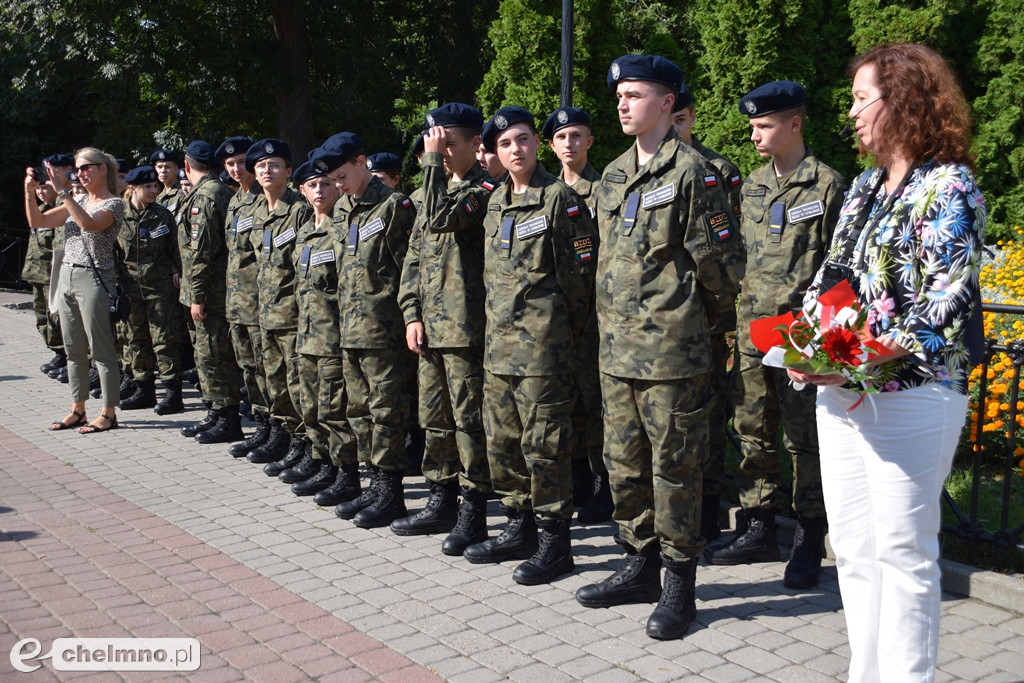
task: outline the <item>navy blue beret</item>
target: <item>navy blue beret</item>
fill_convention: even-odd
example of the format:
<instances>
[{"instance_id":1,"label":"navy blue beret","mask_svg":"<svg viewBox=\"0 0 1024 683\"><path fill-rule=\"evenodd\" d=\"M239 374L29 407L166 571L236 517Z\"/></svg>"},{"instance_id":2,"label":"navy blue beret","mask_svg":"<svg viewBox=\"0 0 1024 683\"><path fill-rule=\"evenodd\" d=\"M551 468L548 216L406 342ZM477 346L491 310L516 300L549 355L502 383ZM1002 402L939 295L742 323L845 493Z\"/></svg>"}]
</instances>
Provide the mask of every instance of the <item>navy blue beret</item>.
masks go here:
<instances>
[{"instance_id":1,"label":"navy blue beret","mask_svg":"<svg viewBox=\"0 0 1024 683\"><path fill-rule=\"evenodd\" d=\"M135 168L127 172L124 179L125 183L129 185L139 185L158 182L156 171L152 165L143 165Z\"/></svg>"},{"instance_id":2,"label":"navy blue beret","mask_svg":"<svg viewBox=\"0 0 1024 683\"><path fill-rule=\"evenodd\" d=\"M76 172L72 170L67 172L67 177L70 182L74 183L78 183L78 176Z\"/></svg>"},{"instance_id":3,"label":"navy blue beret","mask_svg":"<svg viewBox=\"0 0 1024 683\"><path fill-rule=\"evenodd\" d=\"M289 145L284 140L269 138L255 142L246 153L244 164L246 169L251 173L254 172L256 163L263 159L271 157L278 157L284 159L290 164L291 160L291 153Z\"/></svg>"},{"instance_id":4,"label":"navy blue beret","mask_svg":"<svg viewBox=\"0 0 1024 683\"><path fill-rule=\"evenodd\" d=\"M381 172L385 171L401 173L402 166L401 159L395 154L383 152L371 155L367 157L367 168L373 171Z\"/></svg>"},{"instance_id":5,"label":"navy blue beret","mask_svg":"<svg viewBox=\"0 0 1024 683\"><path fill-rule=\"evenodd\" d=\"M232 186L236 186L239 184L234 180L229 173L225 170L220 173L218 177L221 181L227 185Z\"/></svg>"},{"instance_id":6,"label":"navy blue beret","mask_svg":"<svg viewBox=\"0 0 1024 683\"><path fill-rule=\"evenodd\" d=\"M178 168L176 175L179 181L184 181L188 180L186 172L184 168Z\"/></svg>"},{"instance_id":7,"label":"navy blue beret","mask_svg":"<svg viewBox=\"0 0 1024 683\"><path fill-rule=\"evenodd\" d=\"M425 150L425 144L424 140L425 138L426 132L424 131L417 136L417 138L412 147L412 154L417 157L423 154Z\"/></svg>"},{"instance_id":8,"label":"navy blue beret","mask_svg":"<svg viewBox=\"0 0 1024 683\"><path fill-rule=\"evenodd\" d=\"M782 80L764 84L744 95L739 101L738 106L741 113L749 117L759 117L800 106L805 103L805 91L802 85L792 81Z\"/></svg>"},{"instance_id":9,"label":"navy blue beret","mask_svg":"<svg viewBox=\"0 0 1024 683\"><path fill-rule=\"evenodd\" d=\"M434 126L453 127L465 127L477 130L482 128L484 121L483 113L476 108L462 103L452 102L441 106L428 112L425 117L425 122L427 129Z\"/></svg>"},{"instance_id":10,"label":"navy blue beret","mask_svg":"<svg viewBox=\"0 0 1024 683\"><path fill-rule=\"evenodd\" d=\"M691 92L687 85L683 84L678 93L673 108L673 114L693 105L693 97Z\"/></svg>"},{"instance_id":11,"label":"navy blue beret","mask_svg":"<svg viewBox=\"0 0 1024 683\"><path fill-rule=\"evenodd\" d=\"M226 158L246 153L255 142L250 138L243 136L234 136L226 139L218 146L215 152L215 157L222 161Z\"/></svg>"},{"instance_id":12,"label":"navy blue beret","mask_svg":"<svg viewBox=\"0 0 1024 683\"><path fill-rule=\"evenodd\" d=\"M186 155L196 161L209 166L213 166L217 165L217 160L214 154L214 148L208 142L201 140L195 140L190 142L186 149ZM157 160L177 161L168 157ZM162 150L154 154L154 156L161 153L168 150ZM156 163L151 156L151 163Z\"/></svg>"},{"instance_id":13,"label":"navy blue beret","mask_svg":"<svg viewBox=\"0 0 1024 683\"><path fill-rule=\"evenodd\" d=\"M127 160L122 158L117 158L116 161L119 174L124 174L128 172L131 168Z\"/></svg>"},{"instance_id":14,"label":"navy blue beret","mask_svg":"<svg viewBox=\"0 0 1024 683\"><path fill-rule=\"evenodd\" d=\"M73 167L74 162L71 156L66 154L54 154L43 159L44 163L54 167Z\"/></svg>"},{"instance_id":15,"label":"navy blue beret","mask_svg":"<svg viewBox=\"0 0 1024 683\"><path fill-rule=\"evenodd\" d=\"M516 106L507 106L499 109L483 128L482 135L482 142L488 151L493 152L496 139L501 133L509 127L521 123L527 123L534 127L536 118L524 108Z\"/></svg>"},{"instance_id":16,"label":"navy blue beret","mask_svg":"<svg viewBox=\"0 0 1024 683\"><path fill-rule=\"evenodd\" d=\"M631 54L622 56L612 62L607 75L607 83L610 89L615 90L619 81L642 81L659 83L669 86L675 93L681 89L683 82L682 73L678 66L666 58L656 55Z\"/></svg>"},{"instance_id":17,"label":"navy blue beret","mask_svg":"<svg viewBox=\"0 0 1024 683\"><path fill-rule=\"evenodd\" d=\"M542 129L542 134L546 139L550 140L553 136L555 132L564 127L575 125L583 125L591 128L591 120L588 114L581 109L572 107L560 107L550 114L547 118Z\"/></svg>"},{"instance_id":18,"label":"navy blue beret","mask_svg":"<svg viewBox=\"0 0 1024 683\"><path fill-rule=\"evenodd\" d=\"M356 134L345 131L329 137L315 152L311 160L317 169L325 173L330 173L359 154L363 152L363 146L361 140Z\"/></svg>"},{"instance_id":19,"label":"navy blue beret","mask_svg":"<svg viewBox=\"0 0 1024 683\"><path fill-rule=\"evenodd\" d=\"M306 161L297 167L292 174L292 180L297 185L301 185L310 180L318 177L322 177L326 175L324 171L317 169L311 161Z\"/></svg>"},{"instance_id":20,"label":"navy blue beret","mask_svg":"<svg viewBox=\"0 0 1024 683\"><path fill-rule=\"evenodd\" d=\"M174 150L168 149L161 149L152 153L149 160L151 164L168 161L173 162L180 165L180 161L178 153ZM202 161L204 160L197 157L187 150L186 153L198 161ZM195 141L188 146L190 151L193 143L202 141Z\"/></svg>"}]
</instances>

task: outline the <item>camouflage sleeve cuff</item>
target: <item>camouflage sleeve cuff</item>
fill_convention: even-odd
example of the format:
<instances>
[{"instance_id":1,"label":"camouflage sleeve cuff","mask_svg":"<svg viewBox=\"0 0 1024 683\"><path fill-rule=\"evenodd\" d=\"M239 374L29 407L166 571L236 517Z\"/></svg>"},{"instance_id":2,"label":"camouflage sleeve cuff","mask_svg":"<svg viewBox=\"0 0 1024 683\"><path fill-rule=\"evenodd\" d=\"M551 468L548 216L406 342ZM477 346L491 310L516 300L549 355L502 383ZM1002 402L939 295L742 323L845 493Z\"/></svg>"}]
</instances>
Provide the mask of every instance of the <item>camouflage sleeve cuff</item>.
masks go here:
<instances>
[{"instance_id":1,"label":"camouflage sleeve cuff","mask_svg":"<svg viewBox=\"0 0 1024 683\"><path fill-rule=\"evenodd\" d=\"M436 152L425 152L422 158L421 166L443 166L443 155Z\"/></svg>"},{"instance_id":2,"label":"camouflage sleeve cuff","mask_svg":"<svg viewBox=\"0 0 1024 683\"><path fill-rule=\"evenodd\" d=\"M411 305L403 311L404 322L406 326L414 322L421 322L421 317L419 307L415 305Z\"/></svg>"}]
</instances>

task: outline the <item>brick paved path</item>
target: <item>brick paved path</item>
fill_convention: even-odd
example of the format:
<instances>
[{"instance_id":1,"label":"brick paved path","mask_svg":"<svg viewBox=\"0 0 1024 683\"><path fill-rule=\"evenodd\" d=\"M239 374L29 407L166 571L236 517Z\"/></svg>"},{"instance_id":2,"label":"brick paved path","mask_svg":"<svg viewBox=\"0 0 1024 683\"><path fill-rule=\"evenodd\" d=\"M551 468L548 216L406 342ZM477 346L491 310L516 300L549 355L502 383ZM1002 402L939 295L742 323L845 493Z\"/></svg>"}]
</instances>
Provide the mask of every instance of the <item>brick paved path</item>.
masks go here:
<instances>
[{"instance_id":1,"label":"brick paved path","mask_svg":"<svg viewBox=\"0 0 1024 683\"><path fill-rule=\"evenodd\" d=\"M8 655L15 641L32 636L47 649L56 637L195 637L202 644L202 666L189 680L388 680L521 681L742 680L825 681L843 679L848 656L834 567L828 566L820 589L799 593L782 587L782 564L698 568L698 621L684 639L671 642L649 640L642 630L651 605L628 605L605 610L582 609L572 597L577 587L602 577L619 560L610 525L572 529L577 572L549 586L524 587L511 582L512 565L472 565L439 553L439 537L396 537L386 530L361 530L290 492L255 466L229 457L223 447L200 445L177 434L177 426L200 415L196 392L186 394L192 413L161 418L148 411L121 412L122 429L104 434L51 433L45 428L68 409L67 388L39 374L37 366L47 358L28 311L0 310L0 680L158 680L167 673L71 674L54 671L49 662L32 674L14 673ZM939 680L1008 681L1024 679L1024 617L974 600L944 599ZM409 478L407 492L412 510L422 506L427 492L422 478ZM496 505L491 505L492 535L500 521ZM89 401L89 417L97 414L99 402Z\"/></svg>"}]
</instances>

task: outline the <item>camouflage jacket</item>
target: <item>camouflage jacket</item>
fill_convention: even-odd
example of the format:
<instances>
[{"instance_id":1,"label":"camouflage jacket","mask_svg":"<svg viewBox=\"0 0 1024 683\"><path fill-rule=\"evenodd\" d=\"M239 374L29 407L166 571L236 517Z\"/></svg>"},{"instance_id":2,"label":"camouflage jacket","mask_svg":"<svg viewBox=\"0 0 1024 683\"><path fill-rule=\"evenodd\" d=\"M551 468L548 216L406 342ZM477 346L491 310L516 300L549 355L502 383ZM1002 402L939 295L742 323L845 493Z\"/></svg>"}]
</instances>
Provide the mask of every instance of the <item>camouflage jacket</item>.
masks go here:
<instances>
[{"instance_id":1,"label":"camouflage jacket","mask_svg":"<svg viewBox=\"0 0 1024 683\"><path fill-rule=\"evenodd\" d=\"M297 353L322 357L341 357L341 340L339 324L337 250L339 245L331 235L331 218L324 219L320 226L315 226L312 217L300 228L294 253L295 265L295 288L298 310L298 324L296 346Z\"/></svg>"},{"instance_id":2,"label":"camouflage jacket","mask_svg":"<svg viewBox=\"0 0 1024 683\"><path fill-rule=\"evenodd\" d=\"M593 195L594 187L600 179L601 175L589 161L583 171L579 180L568 186L574 190L585 203L589 209L591 217L595 217L595 199ZM564 181L564 169L559 175L559 179Z\"/></svg>"},{"instance_id":3,"label":"camouflage jacket","mask_svg":"<svg viewBox=\"0 0 1024 683\"><path fill-rule=\"evenodd\" d=\"M420 209L423 201L424 195L424 191L422 186L417 188L410 193L409 198L413 204L414 210L418 212Z\"/></svg>"},{"instance_id":4,"label":"camouflage jacket","mask_svg":"<svg viewBox=\"0 0 1024 683\"><path fill-rule=\"evenodd\" d=\"M339 304L341 343L343 348L365 349L386 348L398 349L405 348L405 325L397 300L402 268L415 215L411 200L406 196L387 187L374 176L361 197L342 196L335 205L331 231L338 244Z\"/></svg>"},{"instance_id":5,"label":"camouflage jacket","mask_svg":"<svg viewBox=\"0 0 1024 683\"><path fill-rule=\"evenodd\" d=\"M159 293L164 296L173 293L172 300L177 298L177 292L172 280L174 274L181 274L180 254L177 242L177 229L172 213L158 203L154 203L139 211L129 201L125 201L125 219L117 236L115 256L118 280L131 298L139 300L148 294Z\"/></svg>"},{"instance_id":6,"label":"camouflage jacket","mask_svg":"<svg viewBox=\"0 0 1024 683\"><path fill-rule=\"evenodd\" d=\"M484 315L483 259L484 249L483 222L494 183L477 162L461 182L448 181L440 154L428 151L424 156L424 201L417 213L403 267L398 299L406 325L417 320L424 324L426 344L434 348L483 347L485 322Z\"/></svg>"},{"instance_id":7,"label":"camouflage jacket","mask_svg":"<svg viewBox=\"0 0 1024 683\"><path fill-rule=\"evenodd\" d=\"M826 255L849 183L846 179L818 160L809 151L795 171L782 178L777 177L771 161L751 173L742 185L742 211L741 230L747 250L747 272L738 306L739 328L738 342L741 352L760 355L749 341L749 322L754 319L799 310L805 293Z\"/></svg>"},{"instance_id":8,"label":"camouflage jacket","mask_svg":"<svg viewBox=\"0 0 1024 683\"><path fill-rule=\"evenodd\" d=\"M682 143L670 128L654 156L638 170L636 144L606 168L597 190L597 218L601 243L597 273L597 307L601 342L600 371L614 376L655 380L678 379L706 373L712 368L708 334L722 308L735 298L746 257L740 236L716 172L701 155Z\"/></svg>"},{"instance_id":9,"label":"camouflage jacket","mask_svg":"<svg viewBox=\"0 0 1024 683\"><path fill-rule=\"evenodd\" d=\"M46 229L29 229L28 242L21 278L27 282L34 284L47 284L50 280L53 248L61 248L62 244L63 227ZM41 212L45 212L54 206L42 203L39 207Z\"/></svg>"},{"instance_id":10,"label":"camouflage jacket","mask_svg":"<svg viewBox=\"0 0 1024 683\"><path fill-rule=\"evenodd\" d=\"M186 306L201 304L216 312L222 312L225 299L225 277L227 265L227 255L224 240L224 223L227 206L233 193L213 172L201 178L190 193L182 199L179 213L178 234L182 271L179 301Z\"/></svg>"},{"instance_id":11,"label":"camouflage jacket","mask_svg":"<svg viewBox=\"0 0 1024 683\"><path fill-rule=\"evenodd\" d=\"M179 183L176 180L174 186L170 189L162 189L155 201L169 210L176 218L180 216L180 211L182 207L182 203L185 198L185 194L182 190Z\"/></svg>"},{"instance_id":12,"label":"camouflage jacket","mask_svg":"<svg viewBox=\"0 0 1024 683\"><path fill-rule=\"evenodd\" d=\"M485 221L484 281L486 288L486 330L484 366L490 373L517 376L546 376L577 372L580 353L577 345L584 336L594 312L594 265L597 259L598 246L593 224L583 200L571 189L552 175L539 162L526 192L521 195L512 194L512 179L508 179L491 194Z\"/></svg>"},{"instance_id":13,"label":"camouflage jacket","mask_svg":"<svg viewBox=\"0 0 1024 683\"><path fill-rule=\"evenodd\" d=\"M257 202L253 213L254 227L248 234L252 247L255 251L258 270L256 281L259 305L259 326L265 330L287 330L296 329L298 322L298 311L295 296L295 264L293 255L299 230L311 217L313 211L298 191L288 188L273 211L269 211L265 198Z\"/></svg>"},{"instance_id":14,"label":"camouflage jacket","mask_svg":"<svg viewBox=\"0 0 1024 683\"><path fill-rule=\"evenodd\" d=\"M253 326L259 325L259 314L256 276L258 269L255 250L249 238L255 224L253 215L258 201L265 201L261 187L255 181L248 192L237 190L228 205L225 225L226 229L225 240L228 256L228 264L226 276L226 317L229 323Z\"/></svg>"}]
</instances>

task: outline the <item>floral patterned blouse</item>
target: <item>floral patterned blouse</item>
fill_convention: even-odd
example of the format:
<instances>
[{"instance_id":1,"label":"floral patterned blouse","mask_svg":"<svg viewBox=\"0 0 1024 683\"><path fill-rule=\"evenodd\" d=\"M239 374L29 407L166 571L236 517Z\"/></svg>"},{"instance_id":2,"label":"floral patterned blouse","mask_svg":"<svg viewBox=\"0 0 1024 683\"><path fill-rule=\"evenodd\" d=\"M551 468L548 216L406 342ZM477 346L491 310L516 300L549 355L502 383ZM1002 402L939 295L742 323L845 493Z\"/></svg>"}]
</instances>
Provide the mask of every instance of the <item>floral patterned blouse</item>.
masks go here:
<instances>
[{"instance_id":1,"label":"floral patterned blouse","mask_svg":"<svg viewBox=\"0 0 1024 683\"><path fill-rule=\"evenodd\" d=\"M875 168L862 173L851 187L837 222L829 255L805 296L805 304L815 300L825 267L829 262L850 266L854 274L852 284L863 306L869 306L868 324L875 337L887 336L912 353L877 366L874 386L880 391L898 391L935 383L965 394L970 370L965 332L979 285L986 214L984 199L969 168L956 164L941 164L931 160L915 169L901 193L883 215L878 215L886 201L884 187L877 193L871 212L849 263L843 263L844 247L862 206L882 178L883 169Z\"/></svg>"}]
</instances>

